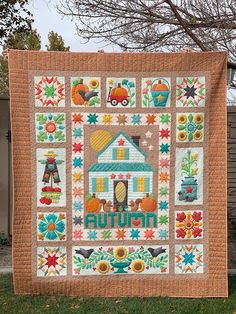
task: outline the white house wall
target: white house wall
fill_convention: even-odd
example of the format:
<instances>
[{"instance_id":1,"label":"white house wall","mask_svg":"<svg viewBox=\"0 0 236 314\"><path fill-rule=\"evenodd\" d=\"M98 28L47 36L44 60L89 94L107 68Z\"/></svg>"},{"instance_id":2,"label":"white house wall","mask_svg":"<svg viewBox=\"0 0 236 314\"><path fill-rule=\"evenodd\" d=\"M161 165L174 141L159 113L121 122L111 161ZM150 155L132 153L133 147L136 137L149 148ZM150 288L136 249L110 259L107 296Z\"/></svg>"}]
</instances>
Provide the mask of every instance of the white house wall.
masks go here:
<instances>
[{"instance_id":1,"label":"white house wall","mask_svg":"<svg viewBox=\"0 0 236 314\"><path fill-rule=\"evenodd\" d=\"M115 162L114 161L112 158L112 152L113 148L120 148L124 147L125 148L129 148L129 160L117 160L115 161L124 163L135 162L145 162L145 158L143 154L139 152L137 148L136 148L132 145L121 135L122 136L118 137L116 141L110 144L110 145L98 158L98 163L104 162L109 163ZM124 138L125 142L124 146L118 146L117 142L120 138Z\"/></svg>"}]
</instances>

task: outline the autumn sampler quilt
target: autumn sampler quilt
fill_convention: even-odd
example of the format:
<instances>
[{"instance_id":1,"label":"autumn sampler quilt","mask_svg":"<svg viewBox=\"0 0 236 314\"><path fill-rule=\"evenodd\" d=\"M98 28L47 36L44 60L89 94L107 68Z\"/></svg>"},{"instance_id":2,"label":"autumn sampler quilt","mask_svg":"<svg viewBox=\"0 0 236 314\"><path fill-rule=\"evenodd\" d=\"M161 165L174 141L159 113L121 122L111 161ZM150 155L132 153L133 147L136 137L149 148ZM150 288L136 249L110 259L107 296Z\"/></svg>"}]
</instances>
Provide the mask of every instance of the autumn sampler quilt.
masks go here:
<instances>
[{"instance_id":1,"label":"autumn sampler quilt","mask_svg":"<svg viewBox=\"0 0 236 314\"><path fill-rule=\"evenodd\" d=\"M16 293L43 293L88 296L138 296L227 297L226 200L226 53L79 53L10 51L9 58L11 101L11 117L13 140L14 208L13 245L14 283Z\"/></svg>"}]
</instances>

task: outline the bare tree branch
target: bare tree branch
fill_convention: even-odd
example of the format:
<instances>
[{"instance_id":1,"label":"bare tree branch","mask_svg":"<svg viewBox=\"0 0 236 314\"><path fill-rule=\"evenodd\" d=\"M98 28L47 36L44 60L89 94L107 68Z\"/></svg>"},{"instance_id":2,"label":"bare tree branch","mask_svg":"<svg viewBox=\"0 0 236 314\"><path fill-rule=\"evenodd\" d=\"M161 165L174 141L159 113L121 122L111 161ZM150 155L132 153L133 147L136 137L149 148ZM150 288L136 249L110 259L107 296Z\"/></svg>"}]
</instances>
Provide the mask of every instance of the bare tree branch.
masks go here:
<instances>
[{"instance_id":1,"label":"bare tree branch","mask_svg":"<svg viewBox=\"0 0 236 314\"><path fill-rule=\"evenodd\" d=\"M236 69L236 0L126 0L63 0L58 7L58 11L62 14L69 17L76 22L76 28L79 36L88 41L92 39L98 40L118 46L124 51L130 50L150 51L163 50L176 51L186 46L194 50L226 50L229 54L229 66Z\"/></svg>"},{"instance_id":2,"label":"bare tree branch","mask_svg":"<svg viewBox=\"0 0 236 314\"><path fill-rule=\"evenodd\" d=\"M180 15L176 7L171 0L166 0L166 1L169 5L175 16L179 23L190 37L203 51L207 51L207 49L203 43L198 39L187 25L187 24Z\"/></svg>"}]
</instances>

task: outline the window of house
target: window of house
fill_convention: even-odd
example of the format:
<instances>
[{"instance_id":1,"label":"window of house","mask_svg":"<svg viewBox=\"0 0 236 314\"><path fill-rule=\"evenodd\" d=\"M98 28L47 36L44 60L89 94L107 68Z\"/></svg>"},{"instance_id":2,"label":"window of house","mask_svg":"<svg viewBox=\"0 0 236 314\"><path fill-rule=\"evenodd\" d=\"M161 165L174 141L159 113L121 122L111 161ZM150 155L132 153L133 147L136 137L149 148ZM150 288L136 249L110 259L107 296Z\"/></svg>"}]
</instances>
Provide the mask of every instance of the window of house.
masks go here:
<instances>
[{"instance_id":1,"label":"window of house","mask_svg":"<svg viewBox=\"0 0 236 314\"><path fill-rule=\"evenodd\" d=\"M137 191L139 192L143 192L147 191L145 189L145 184L146 178L140 177L139 176L137 183Z\"/></svg>"},{"instance_id":2,"label":"window of house","mask_svg":"<svg viewBox=\"0 0 236 314\"><path fill-rule=\"evenodd\" d=\"M92 178L92 193L101 192L108 192L108 178L105 178L101 177L99 178Z\"/></svg>"},{"instance_id":3,"label":"window of house","mask_svg":"<svg viewBox=\"0 0 236 314\"><path fill-rule=\"evenodd\" d=\"M149 192L150 188L150 178L148 177L134 177L133 180L133 191L136 192Z\"/></svg>"},{"instance_id":4,"label":"window of house","mask_svg":"<svg viewBox=\"0 0 236 314\"><path fill-rule=\"evenodd\" d=\"M125 158L125 149L123 148L117 148L116 157L117 160L124 160Z\"/></svg>"},{"instance_id":5,"label":"window of house","mask_svg":"<svg viewBox=\"0 0 236 314\"><path fill-rule=\"evenodd\" d=\"M113 156L112 155L114 161L115 160L129 160L129 148L121 147L117 148L114 148L112 152Z\"/></svg>"}]
</instances>

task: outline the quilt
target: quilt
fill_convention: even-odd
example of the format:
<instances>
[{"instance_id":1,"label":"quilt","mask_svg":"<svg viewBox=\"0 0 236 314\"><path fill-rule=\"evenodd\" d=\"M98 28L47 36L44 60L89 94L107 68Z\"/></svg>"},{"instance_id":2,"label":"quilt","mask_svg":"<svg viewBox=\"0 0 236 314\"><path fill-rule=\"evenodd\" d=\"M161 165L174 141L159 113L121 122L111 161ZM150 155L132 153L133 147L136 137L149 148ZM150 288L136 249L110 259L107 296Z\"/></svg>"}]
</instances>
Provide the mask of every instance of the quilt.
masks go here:
<instances>
[{"instance_id":1,"label":"quilt","mask_svg":"<svg viewBox=\"0 0 236 314\"><path fill-rule=\"evenodd\" d=\"M140 296L227 297L227 269L226 160L226 68L227 54L223 52L187 53L76 53L15 51L11 50L9 54L11 113L13 144L14 206L13 241L14 287L17 294L59 294L85 296Z\"/></svg>"}]
</instances>

